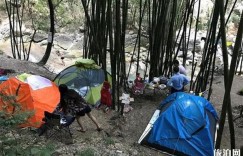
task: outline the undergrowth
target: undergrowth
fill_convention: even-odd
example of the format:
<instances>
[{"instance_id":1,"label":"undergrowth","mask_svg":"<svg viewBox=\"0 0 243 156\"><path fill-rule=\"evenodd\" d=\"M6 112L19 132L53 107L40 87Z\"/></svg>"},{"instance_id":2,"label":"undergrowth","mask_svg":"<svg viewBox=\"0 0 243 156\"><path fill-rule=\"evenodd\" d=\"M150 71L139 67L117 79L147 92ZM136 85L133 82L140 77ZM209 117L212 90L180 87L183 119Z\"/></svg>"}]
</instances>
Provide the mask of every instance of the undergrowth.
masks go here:
<instances>
[{"instance_id":1,"label":"undergrowth","mask_svg":"<svg viewBox=\"0 0 243 156\"><path fill-rule=\"evenodd\" d=\"M23 156L35 155L48 156L53 154L54 152L55 146L52 144L41 145L31 136L27 138L23 136L23 131L20 127L21 124L26 123L27 119L33 115L33 112L29 111L24 111L19 103L16 102L16 97L14 96L10 96L5 94L3 90L1 90L0 93L0 155L5 156L14 156L18 155ZM25 131L27 130L26 128Z\"/></svg>"}]
</instances>

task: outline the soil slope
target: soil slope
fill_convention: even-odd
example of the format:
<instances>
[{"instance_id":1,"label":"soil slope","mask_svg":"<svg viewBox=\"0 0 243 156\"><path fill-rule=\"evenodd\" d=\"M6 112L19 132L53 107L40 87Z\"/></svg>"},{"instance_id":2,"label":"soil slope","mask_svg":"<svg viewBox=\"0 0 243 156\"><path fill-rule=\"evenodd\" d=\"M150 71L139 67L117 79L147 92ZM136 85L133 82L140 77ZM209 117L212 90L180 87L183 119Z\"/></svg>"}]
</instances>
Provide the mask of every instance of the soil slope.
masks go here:
<instances>
[{"instance_id":1,"label":"soil slope","mask_svg":"<svg viewBox=\"0 0 243 156\"><path fill-rule=\"evenodd\" d=\"M153 113L160 103L165 97L165 92L161 91L146 91L144 95L136 96L132 96L136 99L131 104L133 110L121 117L117 111L110 111L109 113L105 113L101 110L94 108L92 112L97 119L101 124L104 130L101 132L97 132L94 126L87 116L83 117L83 125L87 130L85 134L77 131L79 127L75 121L70 127L73 134L73 139L72 144L69 144L71 140L63 138L53 139L48 139L44 136L39 137L36 133L33 133L27 129L22 129L20 133L26 142L26 144L37 143L44 146L50 142L56 146L56 150L55 155L80 155L88 151L95 153L95 155L137 155L141 156L142 155L146 156L151 155L164 155L163 153L149 148L138 145L137 142L148 123ZM0 56L0 66L3 68L11 69L16 72L11 74L11 76L24 72L43 75L51 79L56 75L43 68L33 63L29 63ZM239 76L235 76L231 93L232 104L234 116L239 115L239 109L243 104L243 97L236 93L243 87L243 77ZM219 115L220 114L224 93L223 76L216 76L213 86L213 93L211 97L211 101L217 110ZM239 122L235 124L236 146L238 148L243 145L243 132ZM222 149L228 149L230 146L228 125L226 120L226 122L222 144ZM242 125L242 120L240 119L241 123Z\"/></svg>"}]
</instances>

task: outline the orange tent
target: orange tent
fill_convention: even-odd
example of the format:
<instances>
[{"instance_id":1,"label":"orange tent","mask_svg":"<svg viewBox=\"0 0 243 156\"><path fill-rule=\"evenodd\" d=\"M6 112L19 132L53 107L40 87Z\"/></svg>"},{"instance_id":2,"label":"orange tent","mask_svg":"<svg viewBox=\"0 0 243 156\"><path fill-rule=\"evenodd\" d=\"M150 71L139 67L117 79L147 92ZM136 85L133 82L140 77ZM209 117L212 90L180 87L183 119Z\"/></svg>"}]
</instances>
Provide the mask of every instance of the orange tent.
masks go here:
<instances>
[{"instance_id":1,"label":"orange tent","mask_svg":"<svg viewBox=\"0 0 243 156\"><path fill-rule=\"evenodd\" d=\"M15 96L15 102L21 105L21 110L26 111L32 111L34 112L33 116L30 117L25 124L21 125L21 127L34 127L38 128L43 122L42 120L44 116L44 111L53 112L58 104L60 100L60 94L58 88L55 83L43 77L36 75L23 74L16 77L12 77L6 81L1 84L0 85L0 93L4 95L11 96ZM9 113L14 113L15 108L10 103L10 102L5 100L4 98L0 97L0 110L4 110L8 112Z\"/></svg>"}]
</instances>

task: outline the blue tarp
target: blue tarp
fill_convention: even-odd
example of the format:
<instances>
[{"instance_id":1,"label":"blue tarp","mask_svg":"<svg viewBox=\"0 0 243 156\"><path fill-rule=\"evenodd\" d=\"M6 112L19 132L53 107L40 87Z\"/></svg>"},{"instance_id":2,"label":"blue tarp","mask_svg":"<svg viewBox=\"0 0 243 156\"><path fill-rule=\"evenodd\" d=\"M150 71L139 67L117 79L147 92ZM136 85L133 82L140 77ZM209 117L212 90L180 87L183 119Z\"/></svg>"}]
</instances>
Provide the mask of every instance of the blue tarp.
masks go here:
<instances>
[{"instance_id":1,"label":"blue tarp","mask_svg":"<svg viewBox=\"0 0 243 156\"><path fill-rule=\"evenodd\" d=\"M0 81L4 81L8 80L8 76L4 75L5 76L0 76Z\"/></svg>"},{"instance_id":2,"label":"blue tarp","mask_svg":"<svg viewBox=\"0 0 243 156\"><path fill-rule=\"evenodd\" d=\"M161 149L173 154L181 155L185 155L198 156L203 155L213 156L214 148L214 139L215 135L216 125L218 118L217 114L211 103L204 98L190 94L180 92L169 95L160 105L161 113L159 117L155 122L152 129L148 135L145 139L146 144L155 148ZM165 110L162 109L165 108Z\"/></svg>"}]
</instances>

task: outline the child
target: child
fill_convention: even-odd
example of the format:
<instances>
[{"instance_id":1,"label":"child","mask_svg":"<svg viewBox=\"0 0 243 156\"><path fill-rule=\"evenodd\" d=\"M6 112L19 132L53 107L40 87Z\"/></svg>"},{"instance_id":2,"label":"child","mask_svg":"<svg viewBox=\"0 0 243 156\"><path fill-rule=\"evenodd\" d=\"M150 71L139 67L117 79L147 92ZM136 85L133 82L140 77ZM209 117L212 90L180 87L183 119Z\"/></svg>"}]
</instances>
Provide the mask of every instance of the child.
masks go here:
<instances>
[{"instance_id":1,"label":"child","mask_svg":"<svg viewBox=\"0 0 243 156\"><path fill-rule=\"evenodd\" d=\"M137 73L136 75L136 79L134 80L134 84L132 88L133 94L143 94L143 91L145 86L141 77L140 78L140 73Z\"/></svg>"},{"instance_id":2,"label":"child","mask_svg":"<svg viewBox=\"0 0 243 156\"><path fill-rule=\"evenodd\" d=\"M108 81L104 81L103 86L101 90L101 105L104 105L105 107L105 112L107 112L111 106L112 105L112 101L110 87L111 87L109 82Z\"/></svg>"}]
</instances>

